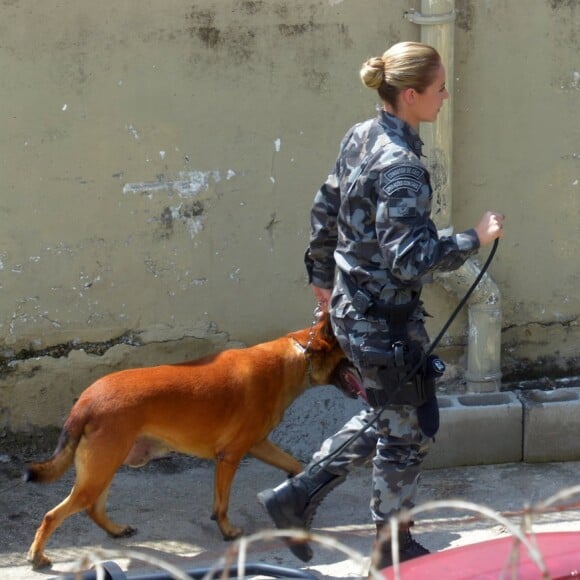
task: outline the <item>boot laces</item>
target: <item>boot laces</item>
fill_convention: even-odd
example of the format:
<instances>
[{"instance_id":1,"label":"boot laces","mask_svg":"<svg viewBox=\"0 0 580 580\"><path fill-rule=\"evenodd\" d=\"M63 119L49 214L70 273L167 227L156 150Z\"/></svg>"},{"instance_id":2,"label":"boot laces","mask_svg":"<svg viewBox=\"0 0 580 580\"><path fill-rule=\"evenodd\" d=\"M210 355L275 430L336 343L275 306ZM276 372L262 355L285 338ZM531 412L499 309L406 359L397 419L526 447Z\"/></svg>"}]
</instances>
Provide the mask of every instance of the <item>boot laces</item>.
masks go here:
<instances>
[{"instance_id":1,"label":"boot laces","mask_svg":"<svg viewBox=\"0 0 580 580\"><path fill-rule=\"evenodd\" d=\"M326 493L322 493L321 495L316 495L321 491L323 490L324 486L319 486L317 489L313 490L312 494L308 497L303 513L304 514L305 526L308 530L311 528L313 520L318 508L323 502L327 494L330 490ZM316 501L312 499L316 496Z\"/></svg>"},{"instance_id":2,"label":"boot laces","mask_svg":"<svg viewBox=\"0 0 580 580\"><path fill-rule=\"evenodd\" d=\"M345 476L329 474L329 478L321 482L315 482L315 484L312 488L308 489L306 502L302 511L306 529L310 528L315 515L318 508L322 503L328 494L344 480Z\"/></svg>"}]
</instances>

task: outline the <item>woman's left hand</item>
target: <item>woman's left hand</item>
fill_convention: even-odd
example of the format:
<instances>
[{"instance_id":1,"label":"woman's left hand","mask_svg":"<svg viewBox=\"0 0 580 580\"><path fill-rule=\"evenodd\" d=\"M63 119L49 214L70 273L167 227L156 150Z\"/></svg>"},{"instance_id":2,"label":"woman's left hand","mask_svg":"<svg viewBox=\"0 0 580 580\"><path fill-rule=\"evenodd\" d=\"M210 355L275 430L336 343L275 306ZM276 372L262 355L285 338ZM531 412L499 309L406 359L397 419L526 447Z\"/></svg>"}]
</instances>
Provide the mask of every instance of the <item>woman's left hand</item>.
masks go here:
<instances>
[{"instance_id":1,"label":"woman's left hand","mask_svg":"<svg viewBox=\"0 0 580 580\"><path fill-rule=\"evenodd\" d=\"M319 309L323 312L327 312L328 310L330 299L332 293L332 289L321 288L312 284L312 288L316 297Z\"/></svg>"}]
</instances>

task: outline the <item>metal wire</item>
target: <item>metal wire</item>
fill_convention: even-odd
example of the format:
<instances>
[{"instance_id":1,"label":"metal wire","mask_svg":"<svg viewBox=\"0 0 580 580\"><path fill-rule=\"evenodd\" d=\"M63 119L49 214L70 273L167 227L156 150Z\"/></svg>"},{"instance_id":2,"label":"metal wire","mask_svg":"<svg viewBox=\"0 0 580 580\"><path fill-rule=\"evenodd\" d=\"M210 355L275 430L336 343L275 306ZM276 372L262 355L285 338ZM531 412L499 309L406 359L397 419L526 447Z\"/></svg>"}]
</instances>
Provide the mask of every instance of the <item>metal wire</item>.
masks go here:
<instances>
[{"instance_id":1,"label":"metal wire","mask_svg":"<svg viewBox=\"0 0 580 580\"><path fill-rule=\"evenodd\" d=\"M395 580L402 580L397 547L398 529L421 513L449 509L473 512L478 515L468 520L462 519L461 522L470 521L490 520L500 523L513 537L513 545L507 562L503 569L499 571L499 578L503 578L505 573L511 572L512 577L517 578L518 553L520 545L526 549L531 559L538 569L543 579L551 578L545 561L536 541L536 535L533 529L534 519L543 514L555 511L564 511L580 504L574 504L555 507L558 503L580 494L580 485L561 490L547 499L519 511L500 512L476 503L460 500L446 500L426 502L391 518L382 539L392 541L393 557L393 572ZM221 558L208 568L196 569L190 573L184 571L158 557L132 550L107 550L97 549L89 551L75 565L75 570L85 570L90 565L97 566L97 576L99 563L115 558L142 561L167 571L177 580L190 580L190 578L201 578L200 569L204 573L203 580L210 580L221 572L223 578L228 578L231 571L235 568L238 580L244 579L253 566L247 559L249 547L253 544L279 538L299 542L312 542L337 551L345 555L360 568L360 577L367 575L375 579L381 579L385 576L372 565L372 556L370 570L367 564L368 556L327 535L304 530L264 530L241 538L232 543ZM523 516L519 527L507 519L515 515ZM155 574L137 576L143 580L156 578ZM297 571L296 577L309 578L308 573ZM83 578L82 571L72 578ZM227 567L235 562L237 568Z\"/></svg>"}]
</instances>

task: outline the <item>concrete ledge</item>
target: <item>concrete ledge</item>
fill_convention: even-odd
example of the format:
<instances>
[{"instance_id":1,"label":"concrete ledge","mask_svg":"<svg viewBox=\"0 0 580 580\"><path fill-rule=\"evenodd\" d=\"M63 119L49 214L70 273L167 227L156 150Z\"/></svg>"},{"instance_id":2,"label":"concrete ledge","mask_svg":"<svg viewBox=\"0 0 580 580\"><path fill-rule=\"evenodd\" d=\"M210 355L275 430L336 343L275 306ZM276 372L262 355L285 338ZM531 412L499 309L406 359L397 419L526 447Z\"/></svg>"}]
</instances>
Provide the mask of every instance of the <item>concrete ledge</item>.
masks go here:
<instances>
[{"instance_id":1,"label":"concrete ledge","mask_svg":"<svg viewBox=\"0 0 580 580\"><path fill-rule=\"evenodd\" d=\"M523 461L530 462L571 461L580 459L580 388L563 388L551 391L537 390L521 391L519 396L523 406Z\"/></svg>"},{"instance_id":2,"label":"concrete ledge","mask_svg":"<svg viewBox=\"0 0 580 580\"><path fill-rule=\"evenodd\" d=\"M522 461L522 423L523 415L522 404L513 392L488 393L439 396L440 412L440 430L436 436L430 452L424 463L424 467L428 469L445 467L516 462Z\"/></svg>"}]
</instances>

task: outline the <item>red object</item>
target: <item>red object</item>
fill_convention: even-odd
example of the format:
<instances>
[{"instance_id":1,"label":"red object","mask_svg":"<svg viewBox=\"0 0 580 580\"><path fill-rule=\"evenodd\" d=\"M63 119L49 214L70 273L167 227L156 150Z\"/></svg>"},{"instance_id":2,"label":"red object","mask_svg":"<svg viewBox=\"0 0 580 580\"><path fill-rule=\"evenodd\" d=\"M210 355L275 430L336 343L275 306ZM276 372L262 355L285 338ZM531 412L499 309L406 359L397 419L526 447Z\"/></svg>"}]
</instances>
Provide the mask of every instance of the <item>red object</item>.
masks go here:
<instances>
[{"instance_id":1,"label":"red object","mask_svg":"<svg viewBox=\"0 0 580 580\"><path fill-rule=\"evenodd\" d=\"M503 572L504 579L514 577L520 580L538 580L542 578L541 570L530 556L527 548L514 537L510 536L442 551L401 563L399 578L405 580L497 580ZM547 570L547 578L554 580L574 578L580 579L580 532L548 532L531 535L527 537L533 545L537 546ZM383 577L390 580L395 579L393 567L382 570ZM515 564L511 564L510 558L515 545Z\"/></svg>"}]
</instances>

